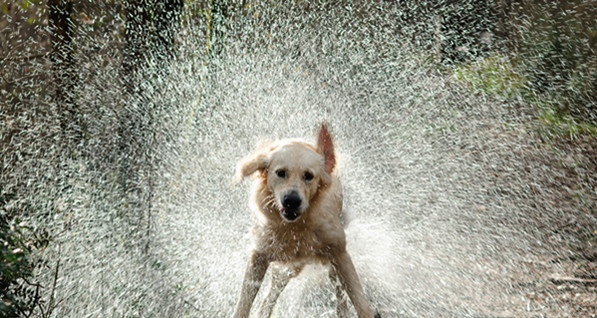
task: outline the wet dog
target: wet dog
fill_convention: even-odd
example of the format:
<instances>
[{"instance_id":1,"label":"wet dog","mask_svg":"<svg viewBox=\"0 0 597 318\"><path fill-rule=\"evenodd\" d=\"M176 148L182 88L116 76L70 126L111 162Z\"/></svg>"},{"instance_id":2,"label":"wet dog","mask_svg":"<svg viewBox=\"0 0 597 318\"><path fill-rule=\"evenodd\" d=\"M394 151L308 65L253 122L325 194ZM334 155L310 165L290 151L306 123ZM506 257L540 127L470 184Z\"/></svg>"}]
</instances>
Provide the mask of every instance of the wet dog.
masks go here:
<instances>
[{"instance_id":1,"label":"wet dog","mask_svg":"<svg viewBox=\"0 0 597 318\"><path fill-rule=\"evenodd\" d=\"M298 139L282 140L261 147L240 162L237 168L236 180L256 174L251 207L256 216L252 232L254 246L251 252L241 288L240 296L233 317L238 318L248 317L254 300L268 267L272 269L272 281L268 294L260 304L258 312L258 317L270 317L272 311L278 297L291 278L297 275L307 263L317 262L330 264L330 277L336 286L337 312L339 317L348 317L348 306L344 292L353 303L359 318L370 318L374 317L351 259L346 250L346 242L344 230L340 218L342 210L342 187L335 173L336 159L332 139L324 123L319 130L317 143L313 144Z\"/></svg>"}]
</instances>

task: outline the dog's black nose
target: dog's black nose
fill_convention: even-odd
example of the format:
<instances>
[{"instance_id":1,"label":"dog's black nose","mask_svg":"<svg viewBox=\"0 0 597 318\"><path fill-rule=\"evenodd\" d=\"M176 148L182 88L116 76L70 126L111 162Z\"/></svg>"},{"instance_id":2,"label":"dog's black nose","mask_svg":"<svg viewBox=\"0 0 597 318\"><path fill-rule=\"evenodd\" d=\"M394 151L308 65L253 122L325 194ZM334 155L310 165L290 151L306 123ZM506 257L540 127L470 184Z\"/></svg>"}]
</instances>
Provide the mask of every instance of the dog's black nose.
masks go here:
<instances>
[{"instance_id":1,"label":"dog's black nose","mask_svg":"<svg viewBox=\"0 0 597 318\"><path fill-rule=\"evenodd\" d=\"M295 192L291 192L285 195L284 195L282 203L283 207L281 214L285 219L289 221L293 221L297 219L300 215L299 209L301 205L302 201L299 195Z\"/></svg>"},{"instance_id":2,"label":"dog's black nose","mask_svg":"<svg viewBox=\"0 0 597 318\"><path fill-rule=\"evenodd\" d=\"M283 200L282 204L285 209L291 211L297 211L300 206L302 202L302 201L299 195L295 192L290 192L283 197Z\"/></svg>"}]
</instances>

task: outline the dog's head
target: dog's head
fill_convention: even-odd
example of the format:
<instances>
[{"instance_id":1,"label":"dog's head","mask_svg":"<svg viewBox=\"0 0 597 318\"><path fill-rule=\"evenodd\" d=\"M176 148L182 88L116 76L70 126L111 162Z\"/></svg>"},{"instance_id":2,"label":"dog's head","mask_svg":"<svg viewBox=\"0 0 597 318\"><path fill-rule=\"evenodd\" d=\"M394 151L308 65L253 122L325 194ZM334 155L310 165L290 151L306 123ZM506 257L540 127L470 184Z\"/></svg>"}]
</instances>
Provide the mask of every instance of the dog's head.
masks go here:
<instances>
[{"instance_id":1,"label":"dog's head","mask_svg":"<svg viewBox=\"0 0 597 318\"><path fill-rule=\"evenodd\" d=\"M317 145L298 140L285 140L277 142L256 151L240 162L237 169L237 180L257 172L266 184L266 189L271 192L270 197L260 204L271 205L279 211L283 219L288 222L297 221L309 207L312 201L321 189L327 187L331 181L331 175L336 163L332 140L327 128L324 123L319 130Z\"/></svg>"}]
</instances>

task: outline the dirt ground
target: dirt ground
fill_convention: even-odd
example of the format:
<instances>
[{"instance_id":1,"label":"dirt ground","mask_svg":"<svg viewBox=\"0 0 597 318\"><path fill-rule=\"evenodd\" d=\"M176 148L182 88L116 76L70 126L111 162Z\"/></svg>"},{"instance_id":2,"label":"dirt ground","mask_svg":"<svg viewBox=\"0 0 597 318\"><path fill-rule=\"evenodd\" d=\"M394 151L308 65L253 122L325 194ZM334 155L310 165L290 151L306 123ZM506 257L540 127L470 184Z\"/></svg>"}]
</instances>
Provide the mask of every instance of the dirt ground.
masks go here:
<instances>
[{"instance_id":1,"label":"dirt ground","mask_svg":"<svg viewBox=\"0 0 597 318\"><path fill-rule=\"evenodd\" d=\"M595 221L597 214L597 194L596 190L597 168L597 140L592 136L585 136L574 140L569 139L549 142L555 152L559 153L563 160L546 162L556 169L565 172L564 177L554 181L554 186L561 187L561 196L556 201L561 209L569 212L568 217L547 224L549 233L554 236L569 238L567 246L562 248L562 244L554 244L553 255L544 255L542 260L529 261L526 266L512 275L512 284L518 287L520 300L526 302L525 312L520 311L503 316L522 317L597 317L597 225Z\"/></svg>"},{"instance_id":2,"label":"dirt ground","mask_svg":"<svg viewBox=\"0 0 597 318\"><path fill-rule=\"evenodd\" d=\"M480 141L469 158L484 167L483 171L495 177L497 187L507 189L517 182L532 188L530 197L516 201L521 207L521 219L512 220L520 230L534 233L537 243L536 254L530 256L507 274L511 284L512 298L507 301L511 307L491 313L490 317L597 317L597 136L590 132L571 134L562 133L571 127L558 126L553 123L542 122L531 105L504 105L514 116L523 119L513 125L499 125L500 119L495 118L483 119L476 125L464 124L457 128L463 131L462 135L478 135ZM483 161L483 154L492 153L491 146L505 142L516 146L498 153L495 161ZM507 165L512 165L517 174L509 175L508 170L493 163L501 161L503 155ZM455 152L454 148L446 147L437 151Z\"/></svg>"},{"instance_id":3,"label":"dirt ground","mask_svg":"<svg viewBox=\"0 0 597 318\"><path fill-rule=\"evenodd\" d=\"M521 304L516 308L497 317L597 317L597 280L595 276L597 269L597 263L586 260L568 260L546 257L545 261L531 262L517 272L511 274L512 284L519 293L514 295L514 303Z\"/></svg>"}]
</instances>

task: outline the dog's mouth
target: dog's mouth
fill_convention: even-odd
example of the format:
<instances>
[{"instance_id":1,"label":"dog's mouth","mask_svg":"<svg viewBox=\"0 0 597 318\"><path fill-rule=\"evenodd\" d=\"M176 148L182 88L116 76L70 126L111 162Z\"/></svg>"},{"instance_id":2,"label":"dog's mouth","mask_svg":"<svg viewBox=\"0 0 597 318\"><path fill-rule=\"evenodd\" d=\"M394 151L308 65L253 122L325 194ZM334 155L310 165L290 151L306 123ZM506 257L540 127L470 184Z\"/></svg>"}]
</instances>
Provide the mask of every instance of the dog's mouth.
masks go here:
<instances>
[{"instance_id":1,"label":"dog's mouth","mask_svg":"<svg viewBox=\"0 0 597 318\"><path fill-rule=\"evenodd\" d=\"M300 215L301 215L299 211L294 209L290 209L282 208L281 210L280 208L280 213L284 220L288 222L292 222L297 220Z\"/></svg>"}]
</instances>

